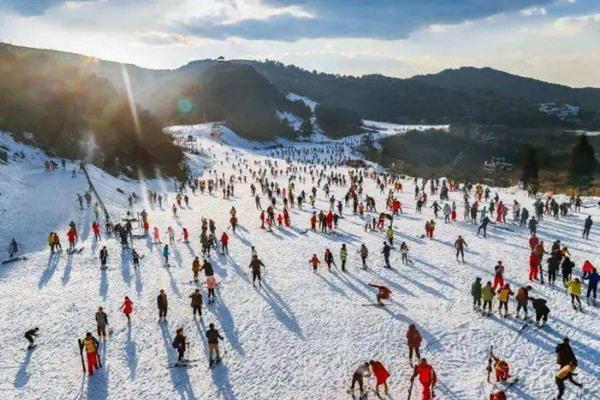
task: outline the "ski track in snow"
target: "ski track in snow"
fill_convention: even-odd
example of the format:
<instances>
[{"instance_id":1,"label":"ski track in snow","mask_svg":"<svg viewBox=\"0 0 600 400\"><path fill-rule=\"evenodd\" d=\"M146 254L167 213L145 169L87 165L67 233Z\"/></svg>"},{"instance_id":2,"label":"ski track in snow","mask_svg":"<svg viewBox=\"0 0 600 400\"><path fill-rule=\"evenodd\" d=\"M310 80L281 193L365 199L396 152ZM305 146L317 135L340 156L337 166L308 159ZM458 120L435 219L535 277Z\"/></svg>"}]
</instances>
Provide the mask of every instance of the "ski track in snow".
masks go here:
<instances>
[{"instance_id":1,"label":"ski track in snow","mask_svg":"<svg viewBox=\"0 0 600 400\"><path fill-rule=\"evenodd\" d=\"M0 237L3 259L8 241L14 236L24 247L28 260L0 267L0 345L0 399L40 399L332 399L343 398L357 363L379 358L391 373L390 391L395 399L406 397L410 373L404 336L408 325L415 322L423 336L422 353L437 370L439 383L436 389L438 399L485 399L493 388L486 381L487 350L492 343L497 354L507 359L520 382L510 389L509 398L527 400L548 399L554 396L555 345L568 335L579 361L579 380L585 383L587 393L596 396L600 389L600 326L598 308L586 307L584 314L574 311L563 288L534 285L533 295L548 298L551 312L548 326L541 330L531 326L518 335L522 321L482 317L471 310L470 286L476 275L491 281L493 266L500 259L507 268L506 277L514 289L527 284L528 231L509 224L511 231L490 227L487 239L475 237L476 226L462 221L445 225L439 218L433 240L421 239L425 217L433 217L429 208L423 216L414 214L413 180L405 180L400 198L406 214L394 223L396 243L407 241L414 265L402 266L397 249L391 255L392 270L384 270L380 249L384 233L365 233L362 220L345 209L338 235L299 234L309 226L310 205L291 211L293 229L266 231L259 229L258 214L248 184L236 184L235 199L223 200L221 194L190 195L190 208L181 208L177 219L169 211L175 196L173 182L165 179L140 182L113 177L94 167L88 167L93 180L114 217L126 214L126 196L115 191L115 187L142 195L145 186L170 195L164 210L145 204L151 227L158 226L164 243L168 225L180 235L183 225L191 232L189 247L180 242L172 249L172 268L164 268L159 248L142 239L133 244L144 257L137 272L113 237L96 244L91 233L92 209L79 210L75 196L88 188L82 174L71 179L71 162L65 172L45 173L42 165L45 155L0 134L0 143L27 156L0 167L0 212L3 228ZM230 207L237 208L241 231L230 237L230 256L213 255L212 262L221 285L217 291L218 301L203 311L204 319L193 320L188 296L192 293L191 262L199 247L198 239L202 216L216 220L218 235L228 226ZM197 174L212 166L229 174L236 156L247 158L254 169L253 160L264 159L269 150L227 132L218 140L208 137L208 125L173 128L172 133L197 135L203 156L188 155L192 170ZM578 272L586 257L599 266L596 225L588 242L580 238L584 215L576 214L556 221L547 217L537 231L548 247L557 238L569 247ZM94 312L103 305L114 330L102 350L103 368L90 379L82 375L77 338L95 330ZM50 259L46 239L49 231L57 231L66 249L66 225L71 220L76 221L84 252ZM328 246L338 261L339 248L344 241L349 247L348 272L320 270L319 274L312 273L307 262L314 252L321 256ZM224 336L227 355L222 365L207 372L207 345L203 334L212 321ZM182 326L191 344L187 357L200 360L194 369L165 368L177 359L171 344L176 328ZM266 266L263 289L252 288L248 267L252 243ZM394 305L384 308L360 306L374 301L375 294L368 282L390 286ZM157 324L156 295L164 288L169 296L168 324ZM531 202L522 191L511 188L497 190L509 205L514 198L530 209ZM466 265L455 263L453 241L460 234L467 240ZM35 325L41 328L37 349L27 353L23 333ZM356 252L362 241L370 248L369 270L361 270ZM130 326L118 309L126 294L135 302ZM378 210L384 210L384 197L367 178L364 192L376 196ZM108 271L99 271L98 251L105 244L109 250ZM450 192L450 200L457 201L459 220L463 214L461 192ZM329 209L323 191L319 189L317 209ZM578 399L578 390L568 383L565 399ZM342 198L348 187L330 186L337 198ZM310 177L305 184L297 183L296 193L312 188ZM588 208L583 210L599 222L599 208ZM420 385L416 382L412 398L419 398ZM285 176L276 180L285 187L288 180ZM508 309L514 313L516 305L512 299Z\"/></svg>"}]
</instances>

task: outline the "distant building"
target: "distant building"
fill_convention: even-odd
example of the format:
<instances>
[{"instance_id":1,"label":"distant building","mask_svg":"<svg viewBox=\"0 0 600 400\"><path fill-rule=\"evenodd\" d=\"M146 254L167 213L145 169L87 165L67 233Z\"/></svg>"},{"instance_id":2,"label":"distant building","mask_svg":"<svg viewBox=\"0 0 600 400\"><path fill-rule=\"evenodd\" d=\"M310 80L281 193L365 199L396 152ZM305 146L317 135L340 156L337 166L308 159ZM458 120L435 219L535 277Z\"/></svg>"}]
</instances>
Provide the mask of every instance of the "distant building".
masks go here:
<instances>
[{"instance_id":1,"label":"distant building","mask_svg":"<svg viewBox=\"0 0 600 400\"><path fill-rule=\"evenodd\" d=\"M541 103L539 109L540 111L545 113L548 115L554 116L562 120L576 118L578 117L580 111L580 107L575 105L565 104L558 104L554 102L547 102L545 103Z\"/></svg>"},{"instance_id":2,"label":"distant building","mask_svg":"<svg viewBox=\"0 0 600 400\"><path fill-rule=\"evenodd\" d=\"M513 165L510 163L506 162L505 158L501 157L492 157L490 160L484 161L483 170L483 181L487 184L491 186L506 186L510 185L510 172L512 171Z\"/></svg>"}]
</instances>

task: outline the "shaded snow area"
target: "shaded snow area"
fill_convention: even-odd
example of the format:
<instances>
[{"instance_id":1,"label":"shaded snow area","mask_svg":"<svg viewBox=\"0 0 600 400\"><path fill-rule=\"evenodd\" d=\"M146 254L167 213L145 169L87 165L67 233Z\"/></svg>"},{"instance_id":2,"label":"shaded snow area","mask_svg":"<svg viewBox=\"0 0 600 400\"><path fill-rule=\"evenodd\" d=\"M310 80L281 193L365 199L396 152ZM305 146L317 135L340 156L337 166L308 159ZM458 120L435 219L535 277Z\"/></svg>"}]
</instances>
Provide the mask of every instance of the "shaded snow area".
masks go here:
<instances>
[{"instance_id":1,"label":"shaded snow area","mask_svg":"<svg viewBox=\"0 0 600 400\"><path fill-rule=\"evenodd\" d=\"M286 121L290 127L296 131L299 131L302 125L303 120L299 117L291 113L283 111L276 111L276 115L278 119L282 121Z\"/></svg>"},{"instance_id":2,"label":"shaded snow area","mask_svg":"<svg viewBox=\"0 0 600 400\"><path fill-rule=\"evenodd\" d=\"M91 208L80 209L75 197L89 187L81 172L72 177L73 163L67 162L65 171L44 172L45 155L0 134L0 144L8 148L9 164L0 166L0 258L7 258L5 247L13 236L22 246L26 260L0 266L0 399L279 399L345 399L353 371L362 362L379 359L389 371L390 398L406 399L411 372L405 336L409 324L415 324L423 337L421 352L438 373L437 400L489 399L490 392L503 386L485 381L489 348L492 344L496 355L508 361L517 382L508 389L508 399L547 400L555 396L556 346L567 335L579 362L577 380L585 383L584 399L597 398L600 388L600 310L584 302L583 312L575 311L561 283L553 287L534 282L531 296L546 298L551 311L547 325L540 329L515 318L515 299L509 301L509 318L485 317L472 309L470 286L476 276L492 281L494 265L501 259L506 267L505 277L514 290L528 283L529 231L511 222L489 226L487 239L475 236L477 226L463 220L463 193L450 191L450 202L456 201L458 220L449 224L438 218L433 240L424 238L424 220L433 218L432 195L422 214L416 214L413 179L402 180L404 191L396 193L404 211L393 223L395 247L389 257L393 269L385 269L381 249L386 233L365 231L365 220L345 207L336 232L328 234L308 231L312 211L308 196L314 184L308 172L320 173L322 165L288 164L285 159L331 162L347 144L331 143L302 143L293 157L282 151L275 154L269 144L250 143L223 127L216 136L211 125L172 128L170 134L193 136L200 155L187 155L195 179L236 176L234 196L224 200L221 188L212 194L187 191L189 206L178 207L176 218L171 209L176 197L174 182L168 179L130 180L113 177L91 166L90 176L115 220L127 212L127 196L134 191L142 199L133 203L133 213L146 209L151 231L157 226L164 244L169 226L177 232L168 267L163 266L162 247L147 239L134 239L133 246L143 258L138 269L133 268L130 252L103 231L101 241L95 241L90 229L95 217ZM585 198L583 211L556 220L547 215L537 230L547 249L556 238L569 248L579 277L584 260L600 265L597 198ZM277 177L268 168L267 179L288 188L287 167L298 167L295 194L306 190L307 202L302 209L290 208L291 228L260 229L259 211L250 190L252 173L277 160ZM228 256L213 252L211 259L218 283L216 303L207 306L205 284L199 284L204 300L203 318L193 318L189 296L197 286L191 282L193 257L201 253L199 239L202 217L215 220L217 237L227 230L230 239ZM94 315L99 305L105 308L113 334L101 342L100 355L103 367L90 377L83 374L77 339L96 329ZM65 248L69 220L77 224L81 254L49 256L47 232L57 231ZM213 322L224 338L221 349L227 351L222 363L209 370L205 332ZM185 357L198 361L188 368L166 368L178 358L171 343L178 327L182 327L190 345ZM248 271L252 245L266 266L262 288L253 288ZM516 188L494 190L507 205L517 200L531 211L532 199ZM374 178L364 178L364 193L374 197L378 211L384 211L388 188L381 193ZM337 265L329 272L324 264L315 275L308 262L314 252L322 261L325 248L331 248ZM385 285L393 292L386 308L373 306L376 291L367 284ZM170 301L167 321L159 323L156 298L162 288ZM455 262L454 240L461 234L467 243L465 264ZM24 332L36 326L40 328L37 348L28 352ZM330 210L323 180L317 190L316 210ZM168 197L162 208L146 200L146 187ZM130 325L119 309L125 295L134 302ZM583 220L589 214L596 221L589 240L582 239ZM402 240L409 246L412 265L402 265L398 247ZM369 248L368 269L363 270L357 252L362 242ZM341 272L339 254L342 242L348 245L347 272ZM235 234L228 227L232 205L236 208L240 226ZM108 270L100 270L99 252L104 245L108 250ZM331 185L331 194L342 201L349 186ZM564 399L579 399L579 389L568 382ZM421 384L416 379L411 398L420 399ZM326 172L347 175L347 167L327 168ZM190 233L190 244L180 241L184 226ZM282 198L277 198L275 213L282 213ZM257 185L263 207L269 202ZM248 182L236 181L241 172ZM377 399L372 391L363 398ZM21 150L25 158L12 156ZM133 233L141 233L136 222Z\"/></svg>"}]
</instances>

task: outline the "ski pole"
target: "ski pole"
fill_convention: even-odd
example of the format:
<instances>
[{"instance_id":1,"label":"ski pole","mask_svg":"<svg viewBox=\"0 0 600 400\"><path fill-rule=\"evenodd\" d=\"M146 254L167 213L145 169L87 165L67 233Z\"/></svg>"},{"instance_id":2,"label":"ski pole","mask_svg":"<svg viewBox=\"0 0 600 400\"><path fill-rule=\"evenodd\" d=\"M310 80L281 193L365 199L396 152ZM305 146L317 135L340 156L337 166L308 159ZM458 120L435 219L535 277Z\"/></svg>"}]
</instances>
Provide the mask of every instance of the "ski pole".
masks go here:
<instances>
[{"instance_id":1,"label":"ski pole","mask_svg":"<svg viewBox=\"0 0 600 400\"><path fill-rule=\"evenodd\" d=\"M414 379L412 377L411 379L410 382L411 380L410 386L408 390L408 396L407 400L410 400L411 399L412 391L414 383Z\"/></svg>"},{"instance_id":2,"label":"ski pole","mask_svg":"<svg viewBox=\"0 0 600 400\"><path fill-rule=\"evenodd\" d=\"M81 339L78 339L79 348L80 350L80 354L82 366L83 373L87 372L86 371L85 363L84 362L83 351L83 347L84 347L83 343Z\"/></svg>"}]
</instances>

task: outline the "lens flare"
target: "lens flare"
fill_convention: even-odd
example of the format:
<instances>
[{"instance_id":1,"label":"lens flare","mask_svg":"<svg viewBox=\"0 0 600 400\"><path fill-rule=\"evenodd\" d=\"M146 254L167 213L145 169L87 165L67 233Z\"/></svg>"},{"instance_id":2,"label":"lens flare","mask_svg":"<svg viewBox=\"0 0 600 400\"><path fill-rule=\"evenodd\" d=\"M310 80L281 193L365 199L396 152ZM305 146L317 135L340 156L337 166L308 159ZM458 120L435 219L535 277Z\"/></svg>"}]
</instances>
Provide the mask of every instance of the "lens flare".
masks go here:
<instances>
[{"instance_id":1,"label":"lens flare","mask_svg":"<svg viewBox=\"0 0 600 400\"><path fill-rule=\"evenodd\" d=\"M180 99L178 102L178 109L180 113L186 113L186 114L191 112L193 107L192 108L192 103L187 99Z\"/></svg>"},{"instance_id":2,"label":"lens flare","mask_svg":"<svg viewBox=\"0 0 600 400\"><path fill-rule=\"evenodd\" d=\"M142 135L138 117L133 91L131 87L129 75L125 66L125 65L121 64L121 69L124 83L131 112L135 127L136 133L140 138Z\"/></svg>"}]
</instances>

